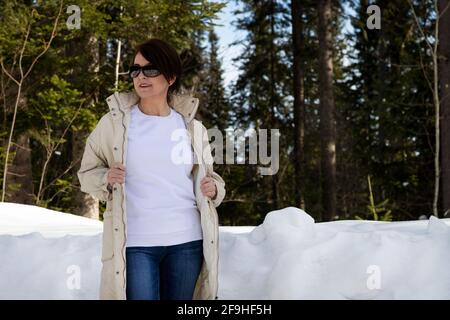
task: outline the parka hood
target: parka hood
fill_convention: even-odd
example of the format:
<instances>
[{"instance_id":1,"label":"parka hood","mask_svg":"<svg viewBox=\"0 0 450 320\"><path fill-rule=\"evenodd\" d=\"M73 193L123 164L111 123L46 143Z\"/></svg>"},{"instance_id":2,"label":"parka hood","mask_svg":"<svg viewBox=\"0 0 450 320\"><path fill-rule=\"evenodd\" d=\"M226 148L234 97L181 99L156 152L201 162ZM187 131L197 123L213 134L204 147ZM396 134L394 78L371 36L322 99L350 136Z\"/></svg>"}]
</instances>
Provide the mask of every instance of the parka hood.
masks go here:
<instances>
[{"instance_id":1,"label":"parka hood","mask_svg":"<svg viewBox=\"0 0 450 320\"><path fill-rule=\"evenodd\" d=\"M173 109L180 113L189 122L194 118L196 113L198 109L199 99L194 97L189 94L172 94L172 105ZM130 91L116 92L109 96L106 100L111 111L115 111L114 110L116 106L125 112L129 110L131 106L135 105L138 101L139 97L134 90Z\"/></svg>"}]
</instances>

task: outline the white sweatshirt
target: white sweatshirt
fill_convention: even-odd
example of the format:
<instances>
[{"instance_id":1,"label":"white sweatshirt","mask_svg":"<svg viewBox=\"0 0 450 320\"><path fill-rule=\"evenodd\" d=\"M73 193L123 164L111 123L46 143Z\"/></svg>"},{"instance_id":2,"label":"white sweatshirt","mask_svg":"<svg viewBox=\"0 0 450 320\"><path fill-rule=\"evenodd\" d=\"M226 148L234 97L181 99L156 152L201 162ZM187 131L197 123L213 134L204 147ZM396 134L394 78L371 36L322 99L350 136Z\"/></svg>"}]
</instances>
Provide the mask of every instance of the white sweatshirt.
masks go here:
<instances>
[{"instance_id":1,"label":"white sweatshirt","mask_svg":"<svg viewBox=\"0 0 450 320\"><path fill-rule=\"evenodd\" d=\"M194 158L190 139L188 135L182 115L171 108L169 116L153 116L143 113L135 104L131 110L131 116L128 134L128 146L125 173L125 182L127 221L127 233L126 246L168 246L202 239L202 232L199 211L196 204L192 171ZM184 155L184 162L174 155Z\"/></svg>"}]
</instances>

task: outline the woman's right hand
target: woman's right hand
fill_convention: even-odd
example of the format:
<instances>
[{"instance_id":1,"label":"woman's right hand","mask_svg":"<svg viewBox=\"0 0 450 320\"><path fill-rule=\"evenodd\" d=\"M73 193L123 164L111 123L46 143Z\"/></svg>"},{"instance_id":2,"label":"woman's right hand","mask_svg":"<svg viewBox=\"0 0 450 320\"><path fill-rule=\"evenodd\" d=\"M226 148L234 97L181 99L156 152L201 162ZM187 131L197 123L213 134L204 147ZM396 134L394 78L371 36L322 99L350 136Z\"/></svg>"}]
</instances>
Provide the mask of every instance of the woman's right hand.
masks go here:
<instances>
[{"instance_id":1,"label":"woman's right hand","mask_svg":"<svg viewBox=\"0 0 450 320\"><path fill-rule=\"evenodd\" d=\"M125 181L125 167L122 163L118 162L114 162L111 166L112 167L108 170L107 179L108 184L112 186L115 183L124 183Z\"/></svg>"}]
</instances>

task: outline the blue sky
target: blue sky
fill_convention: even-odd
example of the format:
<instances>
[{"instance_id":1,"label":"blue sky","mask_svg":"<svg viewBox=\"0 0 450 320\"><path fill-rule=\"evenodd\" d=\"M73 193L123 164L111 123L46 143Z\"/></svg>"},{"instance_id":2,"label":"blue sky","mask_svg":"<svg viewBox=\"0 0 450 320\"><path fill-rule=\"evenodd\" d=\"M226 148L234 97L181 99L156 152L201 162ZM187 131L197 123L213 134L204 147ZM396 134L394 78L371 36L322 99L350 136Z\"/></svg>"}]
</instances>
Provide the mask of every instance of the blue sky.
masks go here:
<instances>
[{"instance_id":1,"label":"blue sky","mask_svg":"<svg viewBox=\"0 0 450 320\"><path fill-rule=\"evenodd\" d=\"M237 0L216 1L222 3L227 3L226 7L222 9L222 12L218 14L219 19L213 22L222 26L216 26L215 29L219 39L219 56L222 61L222 68L224 72L224 84L227 91L232 81L236 80L238 76L238 67L235 65L240 62L233 63L231 59L240 55L242 51L242 46L236 45L231 47L230 44L234 41L243 39L245 36L245 32L237 30L230 24L235 18L231 12L240 6L236 4Z\"/></svg>"},{"instance_id":2,"label":"blue sky","mask_svg":"<svg viewBox=\"0 0 450 320\"><path fill-rule=\"evenodd\" d=\"M237 29L230 23L236 19L232 12L241 6L239 0L218 0L213 2L225 3L227 4L218 15L219 20L214 20L214 24L222 25L214 27L219 39L219 56L222 61L222 65L224 84L227 91L232 81L235 81L239 75L238 68L239 61L232 63L232 58L240 56L243 49L243 45L236 45L231 47L229 44L237 40L241 40L245 38L246 32ZM349 33L353 31L353 28L351 24L350 16L354 16L355 14L354 10L352 10L347 2L344 2L345 23L344 24L344 33ZM348 59L344 56L344 64L348 64Z\"/></svg>"}]
</instances>

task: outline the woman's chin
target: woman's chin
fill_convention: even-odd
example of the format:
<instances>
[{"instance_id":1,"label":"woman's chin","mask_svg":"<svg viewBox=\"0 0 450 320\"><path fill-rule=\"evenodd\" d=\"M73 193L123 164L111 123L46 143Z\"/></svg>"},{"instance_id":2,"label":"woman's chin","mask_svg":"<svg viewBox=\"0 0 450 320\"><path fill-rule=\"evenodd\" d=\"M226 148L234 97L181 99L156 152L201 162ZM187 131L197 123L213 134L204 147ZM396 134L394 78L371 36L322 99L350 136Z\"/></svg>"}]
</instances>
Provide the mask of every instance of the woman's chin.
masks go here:
<instances>
[{"instance_id":1,"label":"woman's chin","mask_svg":"<svg viewBox=\"0 0 450 320\"><path fill-rule=\"evenodd\" d=\"M156 96L154 92L150 92L147 90L143 90L139 88L140 89L135 89L135 90L137 94L140 98L148 98Z\"/></svg>"}]
</instances>

